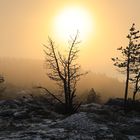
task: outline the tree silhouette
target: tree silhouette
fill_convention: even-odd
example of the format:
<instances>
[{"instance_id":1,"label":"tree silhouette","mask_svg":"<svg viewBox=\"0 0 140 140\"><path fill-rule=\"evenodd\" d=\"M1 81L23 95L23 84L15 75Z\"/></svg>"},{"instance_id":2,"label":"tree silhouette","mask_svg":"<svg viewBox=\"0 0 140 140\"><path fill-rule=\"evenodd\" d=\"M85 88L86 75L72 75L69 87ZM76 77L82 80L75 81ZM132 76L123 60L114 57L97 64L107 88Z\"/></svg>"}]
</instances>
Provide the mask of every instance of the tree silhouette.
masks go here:
<instances>
[{"instance_id":1,"label":"tree silhouette","mask_svg":"<svg viewBox=\"0 0 140 140\"><path fill-rule=\"evenodd\" d=\"M56 82L63 91L63 93L64 101L60 100L55 94L51 93L48 89L42 87L38 87L45 89L51 96L62 104L65 108L65 113L71 113L76 112L79 107L81 103L76 103L74 100L76 96L76 87L77 83L82 75L87 74L85 73L81 73L80 70L80 65L76 63L76 59L78 58L78 51L79 53L78 44L80 43L78 40L78 32L75 37L70 39L69 44L70 46L66 54L64 55L63 55L59 52L55 46L55 43L51 40L53 39L49 38L49 43L48 45L44 45L45 49L44 51L46 56L46 63L48 67L48 72L47 74L50 79Z\"/></svg>"},{"instance_id":2,"label":"tree silhouette","mask_svg":"<svg viewBox=\"0 0 140 140\"><path fill-rule=\"evenodd\" d=\"M140 84L139 86L140 79L140 75L139 68L136 68L135 72L134 76L135 75L134 77L130 79L132 82L134 86L133 95L133 101L135 101L135 97L136 95L140 90Z\"/></svg>"},{"instance_id":3,"label":"tree silhouette","mask_svg":"<svg viewBox=\"0 0 140 140\"><path fill-rule=\"evenodd\" d=\"M87 99L87 103L100 103L101 102L101 98L100 93L99 95L96 91L95 93L94 87L93 89L92 87L88 94Z\"/></svg>"},{"instance_id":4,"label":"tree silhouette","mask_svg":"<svg viewBox=\"0 0 140 140\"><path fill-rule=\"evenodd\" d=\"M124 104L126 107L128 92L129 82L131 78L130 77L130 73L131 75L134 71L134 66L136 59L138 50L137 52L138 48L139 50L139 45L137 45L137 39L140 37L137 35L139 32L140 31L136 31L135 26L135 24L133 24L129 31L129 35L128 33L127 37L129 41L128 44L128 46L124 47L126 48L121 47L116 50L122 51L121 52L122 56L120 58L116 57L117 58L112 58L113 63L114 61L114 66L115 66L121 69L122 70L118 70L121 72L125 74L126 74L125 90L124 97Z\"/></svg>"},{"instance_id":5,"label":"tree silhouette","mask_svg":"<svg viewBox=\"0 0 140 140\"><path fill-rule=\"evenodd\" d=\"M132 62L131 67L131 74L130 81L132 82L134 90L133 91L133 101L135 101L135 97L136 95L140 90L140 83L139 85L140 79L140 43L138 41L139 37L140 39L139 32L140 31L134 31L136 30L133 25L133 32L135 41L133 45L134 45L133 51L131 57L131 64Z\"/></svg>"}]
</instances>

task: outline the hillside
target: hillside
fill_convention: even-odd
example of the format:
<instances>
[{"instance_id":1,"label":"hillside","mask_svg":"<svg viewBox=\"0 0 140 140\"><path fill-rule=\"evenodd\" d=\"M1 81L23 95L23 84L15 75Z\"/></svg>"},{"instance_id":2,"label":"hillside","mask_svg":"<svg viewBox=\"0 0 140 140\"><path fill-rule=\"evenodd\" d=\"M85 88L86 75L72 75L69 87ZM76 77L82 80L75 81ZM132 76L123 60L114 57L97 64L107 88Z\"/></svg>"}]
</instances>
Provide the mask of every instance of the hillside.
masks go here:
<instances>
[{"instance_id":1,"label":"hillside","mask_svg":"<svg viewBox=\"0 0 140 140\"><path fill-rule=\"evenodd\" d=\"M71 116L67 116L61 115L55 112L54 112L53 108L49 106L45 100L37 100L30 98L26 99L6 100L0 101L0 139L3 140L43 140L140 140L140 114L137 112L131 112L124 114L123 110L110 106L106 105L102 105L92 103L90 104L82 105L79 111Z\"/></svg>"}]
</instances>

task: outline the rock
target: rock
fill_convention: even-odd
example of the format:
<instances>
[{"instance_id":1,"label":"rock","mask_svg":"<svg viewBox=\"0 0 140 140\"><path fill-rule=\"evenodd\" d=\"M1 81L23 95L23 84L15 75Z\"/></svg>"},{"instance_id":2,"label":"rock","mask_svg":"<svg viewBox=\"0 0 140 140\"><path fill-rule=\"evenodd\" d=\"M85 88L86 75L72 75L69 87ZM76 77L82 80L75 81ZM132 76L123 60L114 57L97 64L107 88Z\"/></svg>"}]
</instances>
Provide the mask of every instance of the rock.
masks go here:
<instances>
[{"instance_id":1,"label":"rock","mask_svg":"<svg viewBox=\"0 0 140 140\"><path fill-rule=\"evenodd\" d=\"M29 117L29 116L26 110L24 110L22 111L16 112L12 115L17 119L25 119Z\"/></svg>"},{"instance_id":2,"label":"rock","mask_svg":"<svg viewBox=\"0 0 140 140\"><path fill-rule=\"evenodd\" d=\"M10 109L12 110L7 109L9 110L0 111L0 116L3 117L12 117L15 111L15 110Z\"/></svg>"},{"instance_id":3,"label":"rock","mask_svg":"<svg viewBox=\"0 0 140 140\"><path fill-rule=\"evenodd\" d=\"M125 127L121 128L120 129L121 132L127 135L140 135L140 125L138 124L139 125L136 124L134 125L129 125L129 127Z\"/></svg>"},{"instance_id":4,"label":"rock","mask_svg":"<svg viewBox=\"0 0 140 140\"><path fill-rule=\"evenodd\" d=\"M108 105L100 105L92 103L90 104L82 105L79 112L76 113L69 116L60 115L52 110L48 104L47 106L46 100L40 100L29 98L31 99L26 99L6 100L0 101L0 139L5 140L44 140L42 139L49 140L89 140L136 140L140 139L140 118L139 113L134 113L125 115L119 110L116 111L116 107Z\"/></svg>"},{"instance_id":5,"label":"rock","mask_svg":"<svg viewBox=\"0 0 140 140\"><path fill-rule=\"evenodd\" d=\"M104 104L106 105L119 106L123 107L124 105L124 99L120 98L116 98L114 99L110 99Z\"/></svg>"},{"instance_id":6,"label":"rock","mask_svg":"<svg viewBox=\"0 0 140 140\"><path fill-rule=\"evenodd\" d=\"M100 109L102 106L100 104L93 103L89 104L81 105L80 110L80 111L87 112L94 112L96 110Z\"/></svg>"}]
</instances>

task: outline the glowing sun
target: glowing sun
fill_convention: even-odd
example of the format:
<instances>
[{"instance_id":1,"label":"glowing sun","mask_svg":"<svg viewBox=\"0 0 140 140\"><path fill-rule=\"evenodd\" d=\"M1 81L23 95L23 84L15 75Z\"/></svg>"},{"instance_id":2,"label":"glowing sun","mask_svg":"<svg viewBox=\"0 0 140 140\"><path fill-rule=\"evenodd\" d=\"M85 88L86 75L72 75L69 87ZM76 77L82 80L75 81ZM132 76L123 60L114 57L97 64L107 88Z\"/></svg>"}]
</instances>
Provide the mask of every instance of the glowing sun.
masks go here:
<instances>
[{"instance_id":1,"label":"glowing sun","mask_svg":"<svg viewBox=\"0 0 140 140\"><path fill-rule=\"evenodd\" d=\"M64 39L68 39L72 34L72 36L76 34L77 31L79 31L80 35L79 33L80 39L85 40L85 38L89 35L93 28L93 24L92 19L87 11L81 8L67 8L63 10L57 15L59 16L56 16L54 23L54 28L55 32L59 38Z\"/></svg>"}]
</instances>

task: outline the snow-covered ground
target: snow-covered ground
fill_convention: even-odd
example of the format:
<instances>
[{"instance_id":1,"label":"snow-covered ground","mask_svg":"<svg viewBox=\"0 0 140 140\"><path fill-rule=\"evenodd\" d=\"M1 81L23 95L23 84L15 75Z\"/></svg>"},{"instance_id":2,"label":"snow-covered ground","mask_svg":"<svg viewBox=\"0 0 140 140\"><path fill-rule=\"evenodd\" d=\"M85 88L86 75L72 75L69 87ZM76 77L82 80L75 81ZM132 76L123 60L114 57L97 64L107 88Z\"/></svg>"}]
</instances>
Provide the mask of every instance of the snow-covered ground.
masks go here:
<instances>
[{"instance_id":1,"label":"snow-covered ground","mask_svg":"<svg viewBox=\"0 0 140 140\"><path fill-rule=\"evenodd\" d=\"M82 105L79 112L70 116L61 115L50 110L49 106L47 106L47 103L42 103L38 101L31 99L24 99L20 100L6 100L0 101L0 140L140 140L140 114L135 112L125 115L122 111L112 107L103 105L103 106L96 104L92 103L90 104Z\"/></svg>"}]
</instances>

